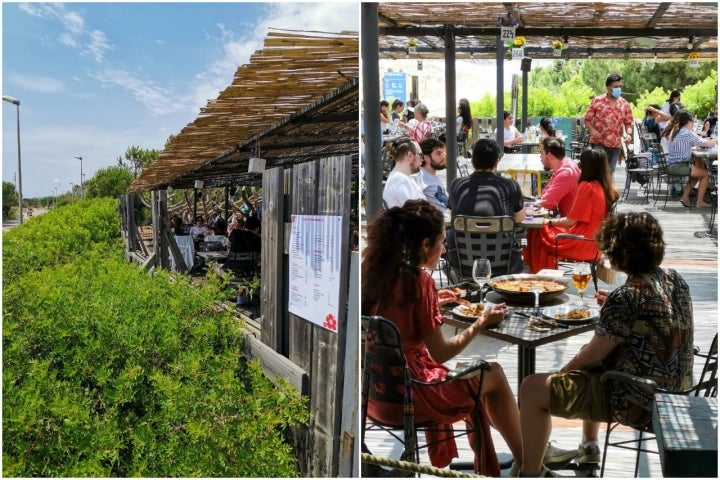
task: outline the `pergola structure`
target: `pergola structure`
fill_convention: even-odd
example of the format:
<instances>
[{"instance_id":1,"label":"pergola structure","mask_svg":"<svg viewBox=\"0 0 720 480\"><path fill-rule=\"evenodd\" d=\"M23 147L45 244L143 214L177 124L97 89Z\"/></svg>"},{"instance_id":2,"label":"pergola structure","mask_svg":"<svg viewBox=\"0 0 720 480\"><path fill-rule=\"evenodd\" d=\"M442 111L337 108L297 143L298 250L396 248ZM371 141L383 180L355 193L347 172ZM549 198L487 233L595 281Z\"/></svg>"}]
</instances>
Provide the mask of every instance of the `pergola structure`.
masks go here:
<instances>
[{"instance_id":1,"label":"pergola structure","mask_svg":"<svg viewBox=\"0 0 720 480\"><path fill-rule=\"evenodd\" d=\"M363 71L363 97L367 99L380 98L378 61L382 58L445 59L446 118L456 118L455 63L457 59L495 59L497 64L497 125L502 124L503 95L503 64L509 53L500 37L500 18L510 18L517 23L516 34L526 38L525 57L545 59L555 58L552 46L554 41L561 40L564 46L560 58L631 59L686 60L691 52L700 60L717 59L717 24L718 4L714 2L658 2L654 3L604 2L507 3L493 2L458 3L411 3L403 2L363 3L361 20ZM368 158L379 158L381 141L378 102L365 102L365 151ZM381 210L382 172L380 162L366 162L366 212L369 218ZM456 146L454 142L447 142L448 183L456 177ZM415 44L414 53L407 51L412 38Z\"/></svg>"},{"instance_id":2,"label":"pergola structure","mask_svg":"<svg viewBox=\"0 0 720 480\"><path fill-rule=\"evenodd\" d=\"M167 188L193 188L195 180L202 180L204 188L234 185L260 185L262 174L247 171L251 158L264 158L266 168L291 165L323 157L346 155L357 156L359 138L358 117L359 62L358 61L358 32L326 33L312 32L270 31L262 49L254 52L248 64L238 67L232 83L204 108L196 119L171 139L158 156L158 160L144 171L130 187L131 192Z\"/></svg>"}]
</instances>

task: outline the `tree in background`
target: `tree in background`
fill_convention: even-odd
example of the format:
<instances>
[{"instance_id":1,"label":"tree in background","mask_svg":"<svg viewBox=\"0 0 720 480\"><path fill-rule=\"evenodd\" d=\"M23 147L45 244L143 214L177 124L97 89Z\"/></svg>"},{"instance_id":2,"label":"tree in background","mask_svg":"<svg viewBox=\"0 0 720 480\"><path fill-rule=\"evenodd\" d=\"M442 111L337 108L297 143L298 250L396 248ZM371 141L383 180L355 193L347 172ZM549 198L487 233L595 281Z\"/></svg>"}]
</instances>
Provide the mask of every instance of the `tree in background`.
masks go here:
<instances>
[{"instance_id":1,"label":"tree in background","mask_svg":"<svg viewBox=\"0 0 720 480\"><path fill-rule=\"evenodd\" d=\"M686 61L670 62L661 62L625 60L566 60L560 72L553 66L534 68L528 76L528 116L575 117L583 115L591 99L605 91L605 80L609 74L616 72L623 76L623 95L631 104L635 118L642 118L646 107L651 103L663 104L671 90L676 89L683 91L682 100L688 110L702 120L712 111L717 100L717 61L700 63L700 68L691 69ZM496 101L494 95L486 94L477 101L471 101L472 117L495 117ZM504 94L504 108L509 111L511 103L511 94L507 90ZM518 103L522 105L522 91Z\"/></svg>"},{"instance_id":2,"label":"tree in background","mask_svg":"<svg viewBox=\"0 0 720 480\"><path fill-rule=\"evenodd\" d=\"M117 165L98 170L94 176L86 182L86 198L103 197L111 197L115 198L120 195L126 193L134 178L128 167Z\"/></svg>"},{"instance_id":3,"label":"tree in background","mask_svg":"<svg viewBox=\"0 0 720 480\"><path fill-rule=\"evenodd\" d=\"M16 207L18 203L18 193L15 188L14 184L10 182L3 181L2 212L2 216L3 220L11 218L17 218L17 213L11 217L13 209L17 210Z\"/></svg>"},{"instance_id":4,"label":"tree in background","mask_svg":"<svg viewBox=\"0 0 720 480\"><path fill-rule=\"evenodd\" d=\"M123 161L122 157L118 157L118 165L132 168L134 179L146 168L157 160L158 155L158 151L154 149L143 149L138 146L131 146L125 152L124 156L126 163Z\"/></svg>"}]
</instances>

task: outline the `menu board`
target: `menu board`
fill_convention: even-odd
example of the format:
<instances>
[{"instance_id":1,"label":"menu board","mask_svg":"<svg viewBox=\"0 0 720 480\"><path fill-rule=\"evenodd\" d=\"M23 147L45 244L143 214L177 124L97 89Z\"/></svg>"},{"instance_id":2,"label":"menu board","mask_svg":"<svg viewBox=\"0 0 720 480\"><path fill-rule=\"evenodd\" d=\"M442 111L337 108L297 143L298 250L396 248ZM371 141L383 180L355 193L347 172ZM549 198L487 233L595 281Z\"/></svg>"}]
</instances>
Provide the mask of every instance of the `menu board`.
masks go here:
<instances>
[{"instance_id":1,"label":"menu board","mask_svg":"<svg viewBox=\"0 0 720 480\"><path fill-rule=\"evenodd\" d=\"M337 322L339 311L339 302L341 259L341 234L342 216L298 215L292 215L289 251L289 292L288 311L328 330L337 332Z\"/></svg>"}]
</instances>

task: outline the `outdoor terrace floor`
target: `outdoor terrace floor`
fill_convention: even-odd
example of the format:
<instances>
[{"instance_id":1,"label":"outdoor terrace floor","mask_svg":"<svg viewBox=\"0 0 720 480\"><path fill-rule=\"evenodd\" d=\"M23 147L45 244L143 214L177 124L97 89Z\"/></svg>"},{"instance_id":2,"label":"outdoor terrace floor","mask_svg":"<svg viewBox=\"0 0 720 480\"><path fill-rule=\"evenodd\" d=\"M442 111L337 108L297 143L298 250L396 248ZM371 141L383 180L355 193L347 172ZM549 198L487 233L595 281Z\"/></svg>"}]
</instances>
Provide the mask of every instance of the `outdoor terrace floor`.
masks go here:
<instances>
[{"instance_id":1,"label":"outdoor terrace floor","mask_svg":"<svg viewBox=\"0 0 720 480\"><path fill-rule=\"evenodd\" d=\"M677 270L689 285L693 302L695 326L695 344L705 353L718 329L718 305L717 228L710 237L697 237L694 233L707 231L710 209L688 209L682 206L677 199L669 199L666 210L650 211L660 222L663 228L667 247L663 265ZM504 342L480 335L476 337L463 353L450 362L451 367L457 361L464 361L477 356L502 365L513 391L517 395L517 347ZM557 370L569 361L583 344L588 342L594 333L589 332L537 348L536 372L544 372ZM553 418L553 430L550 438L558 447L567 449L576 448L581 437L581 421ZM635 463L635 452L611 448L608 453L605 477L622 478L632 477ZM400 450L399 444L386 435L373 433L365 441L374 455L398 458ZM617 204L617 212L652 210L652 198L648 208L644 192L638 190L638 183L633 183L627 200ZM658 455L641 453L639 477L662 477L662 472ZM493 429L493 439L501 462L510 459L509 450L501 436ZM472 461L473 457L466 440L462 438L457 441L461 461ZM624 164L616 169L613 180L621 192L625 184L625 171ZM634 438L635 432L628 428L613 432L612 439ZM609 286L600 281L600 288L610 289L624 282L625 276L618 273L615 284ZM586 472L564 470L557 472L561 476L588 476ZM694 370L696 379L702 368L702 361L697 359ZM595 292L592 283L584 295L588 299L593 298ZM444 326L446 337L455 334L455 328ZM601 427L599 443L603 449L605 430ZM426 456L420 461L430 464ZM656 445L653 440L649 445L654 449ZM664 196L657 204L662 207ZM505 469L503 477L509 473Z\"/></svg>"}]
</instances>

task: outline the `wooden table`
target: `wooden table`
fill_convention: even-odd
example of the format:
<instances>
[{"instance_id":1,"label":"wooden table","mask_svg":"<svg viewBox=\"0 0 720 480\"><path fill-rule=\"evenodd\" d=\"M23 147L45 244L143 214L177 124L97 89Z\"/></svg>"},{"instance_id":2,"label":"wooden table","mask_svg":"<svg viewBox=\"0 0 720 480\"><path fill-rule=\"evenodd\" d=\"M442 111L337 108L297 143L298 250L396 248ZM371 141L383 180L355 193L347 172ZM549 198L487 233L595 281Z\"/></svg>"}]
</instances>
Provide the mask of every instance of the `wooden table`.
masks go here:
<instances>
[{"instance_id":1,"label":"wooden table","mask_svg":"<svg viewBox=\"0 0 720 480\"><path fill-rule=\"evenodd\" d=\"M718 421L717 398L711 398L657 393L655 397L652 420L660 455L663 477L705 477L718 478L718 444L717 433Z\"/></svg>"},{"instance_id":2,"label":"wooden table","mask_svg":"<svg viewBox=\"0 0 720 480\"><path fill-rule=\"evenodd\" d=\"M485 296L485 301L496 304L504 302L513 307L513 313L507 316L504 321L497 326L483 331L483 335L501 340L518 346L518 392L523 379L528 375L535 373L536 353L537 347L590 331L595 331L595 322L570 326L566 328L554 328L546 332L538 332L527 328L528 319L514 312L532 313L533 307L526 304L515 304L511 302L507 302L495 292L490 292ZM540 308L571 303L579 303L579 297L572 294L565 293L551 300L542 303ZM446 324L460 328L467 328L470 324L465 321L455 318L450 310L444 309L443 314Z\"/></svg>"}]
</instances>

